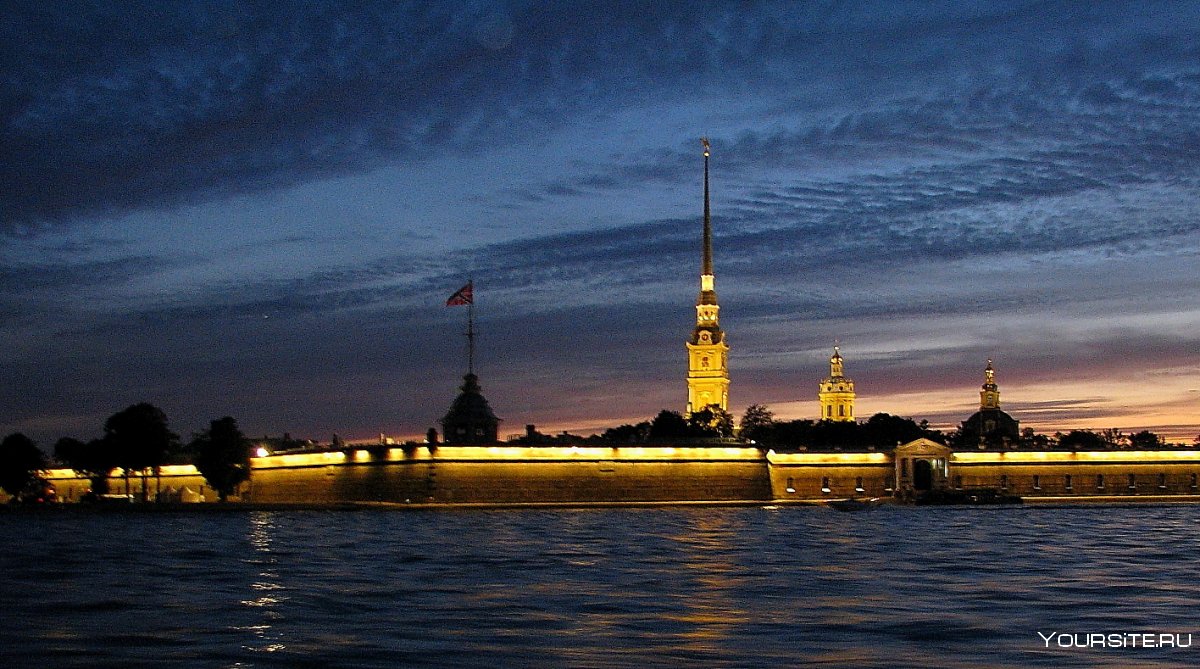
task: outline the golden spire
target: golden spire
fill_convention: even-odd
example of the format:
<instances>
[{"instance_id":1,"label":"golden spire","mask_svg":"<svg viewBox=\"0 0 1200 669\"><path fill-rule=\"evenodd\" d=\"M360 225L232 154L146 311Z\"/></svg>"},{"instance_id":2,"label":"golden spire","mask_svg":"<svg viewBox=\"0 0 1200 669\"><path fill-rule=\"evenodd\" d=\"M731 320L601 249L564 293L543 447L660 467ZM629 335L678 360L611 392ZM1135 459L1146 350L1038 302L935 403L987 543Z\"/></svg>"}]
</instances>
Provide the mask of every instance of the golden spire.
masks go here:
<instances>
[{"instance_id":1,"label":"golden spire","mask_svg":"<svg viewBox=\"0 0 1200 669\"><path fill-rule=\"evenodd\" d=\"M702 268L699 296L696 303L696 325L687 344L689 359L687 413L692 413L713 404L724 410L728 407L729 380L727 362L728 346L719 324L719 309L713 273L712 231L709 180L709 161L711 146L707 138L701 138L704 160L704 187Z\"/></svg>"},{"instance_id":2,"label":"golden spire","mask_svg":"<svg viewBox=\"0 0 1200 669\"><path fill-rule=\"evenodd\" d=\"M710 145L708 138L701 138L704 158L704 189L703 250L702 275L713 276L711 225L709 191L709 167Z\"/></svg>"}]
</instances>

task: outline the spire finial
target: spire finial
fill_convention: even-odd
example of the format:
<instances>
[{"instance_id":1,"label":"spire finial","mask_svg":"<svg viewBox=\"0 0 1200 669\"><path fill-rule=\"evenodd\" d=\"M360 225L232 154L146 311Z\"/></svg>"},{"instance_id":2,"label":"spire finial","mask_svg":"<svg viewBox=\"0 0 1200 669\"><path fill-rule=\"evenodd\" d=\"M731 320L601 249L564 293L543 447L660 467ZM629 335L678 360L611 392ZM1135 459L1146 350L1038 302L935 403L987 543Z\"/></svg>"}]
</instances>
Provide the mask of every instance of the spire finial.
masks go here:
<instances>
[{"instance_id":1,"label":"spire finial","mask_svg":"<svg viewBox=\"0 0 1200 669\"><path fill-rule=\"evenodd\" d=\"M703 146L704 164L704 211L702 275L713 276L711 219L710 212L709 183L709 167L710 145L709 140L702 136L701 141Z\"/></svg>"}]
</instances>

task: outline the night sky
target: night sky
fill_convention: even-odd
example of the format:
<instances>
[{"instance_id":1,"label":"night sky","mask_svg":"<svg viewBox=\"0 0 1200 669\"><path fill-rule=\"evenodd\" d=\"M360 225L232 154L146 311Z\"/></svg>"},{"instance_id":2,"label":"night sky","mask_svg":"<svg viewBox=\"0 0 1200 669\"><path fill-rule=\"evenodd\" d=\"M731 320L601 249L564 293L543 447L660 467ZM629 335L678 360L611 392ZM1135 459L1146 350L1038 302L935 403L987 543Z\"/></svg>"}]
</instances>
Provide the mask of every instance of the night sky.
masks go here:
<instances>
[{"instance_id":1,"label":"night sky","mask_svg":"<svg viewBox=\"0 0 1200 669\"><path fill-rule=\"evenodd\" d=\"M763 402L783 418L816 417L816 390L836 341L857 387L859 417L883 411L949 427L976 410L986 359L994 358L1005 410L1038 431L1092 428L1150 429L1188 443L1200 432L1200 4L1192 2L885 2L820 3L545 3L5 2L0 13L0 435L21 429L48 449L59 436L95 437L107 416L139 400L155 403L185 438L224 414L236 417L246 433L354 439L422 436L448 409L466 368L466 307L445 307L446 297L474 278L480 380L507 436L525 427L581 433L685 407L686 341L699 288L703 135L711 139L716 284L731 351L731 410Z\"/></svg>"}]
</instances>

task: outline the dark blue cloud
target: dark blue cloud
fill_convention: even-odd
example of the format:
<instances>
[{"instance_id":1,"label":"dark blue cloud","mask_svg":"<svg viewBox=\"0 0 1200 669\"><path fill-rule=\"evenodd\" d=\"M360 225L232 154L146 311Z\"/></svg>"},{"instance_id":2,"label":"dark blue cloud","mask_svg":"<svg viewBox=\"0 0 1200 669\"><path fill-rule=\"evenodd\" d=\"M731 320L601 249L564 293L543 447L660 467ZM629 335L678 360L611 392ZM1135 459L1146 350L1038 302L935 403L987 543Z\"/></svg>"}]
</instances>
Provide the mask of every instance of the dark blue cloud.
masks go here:
<instances>
[{"instance_id":1,"label":"dark blue cloud","mask_svg":"<svg viewBox=\"0 0 1200 669\"><path fill-rule=\"evenodd\" d=\"M324 7L305 3L95 3L58 12L39 3L7 3L0 16L4 88L0 98L0 177L6 185L0 218L7 230L49 221L175 204L263 190L545 132L579 115L710 96L778 94L791 88L806 106L833 86L850 95L846 102L893 97L911 86L954 89L954 77L999 77L1043 88L1085 80L1090 73L1139 76L1153 64L1196 61L1197 48L1185 26L1195 24L1194 7L1175 3L1149 13L1137 3L1084 8L1072 3L994 8L987 4L907 5L899 12L888 4L832 3L797 8L787 3L745 7L721 3L647 6L642 3L469 4L367 3ZM808 138L833 150L871 151L871 143L906 139L911 146L970 148L971 137L941 135L936 109L916 107L903 116L849 115L828 129L811 131ZM1139 80L1142 94L1163 97L1180 94L1170 74ZM1101 82L1084 89L1092 105L1122 99Z\"/></svg>"}]
</instances>

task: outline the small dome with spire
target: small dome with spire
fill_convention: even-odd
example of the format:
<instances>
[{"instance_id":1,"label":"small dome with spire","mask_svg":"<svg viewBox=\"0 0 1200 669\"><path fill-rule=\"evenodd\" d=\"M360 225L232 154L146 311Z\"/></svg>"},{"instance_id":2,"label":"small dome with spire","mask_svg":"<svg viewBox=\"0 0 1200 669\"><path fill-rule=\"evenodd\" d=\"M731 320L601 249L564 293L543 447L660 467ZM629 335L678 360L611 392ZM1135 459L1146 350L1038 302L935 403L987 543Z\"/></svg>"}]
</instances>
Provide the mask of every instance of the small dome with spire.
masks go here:
<instances>
[{"instance_id":1,"label":"small dome with spire","mask_svg":"<svg viewBox=\"0 0 1200 669\"><path fill-rule=\"evenodd\" d=\"M1008 448L1018 445L1020 437L1019 422L1000 409L1000 392L995 379L995 371L992 360L988 358L984 373L984 381L980 393L980 409L960 425L960 443L961 447L996 448Z\"/></svg>"}]
</instances>

